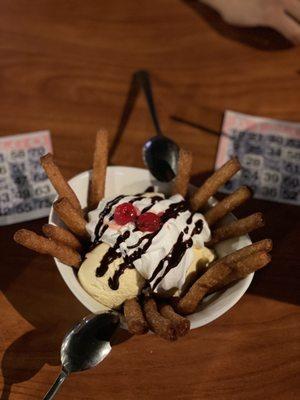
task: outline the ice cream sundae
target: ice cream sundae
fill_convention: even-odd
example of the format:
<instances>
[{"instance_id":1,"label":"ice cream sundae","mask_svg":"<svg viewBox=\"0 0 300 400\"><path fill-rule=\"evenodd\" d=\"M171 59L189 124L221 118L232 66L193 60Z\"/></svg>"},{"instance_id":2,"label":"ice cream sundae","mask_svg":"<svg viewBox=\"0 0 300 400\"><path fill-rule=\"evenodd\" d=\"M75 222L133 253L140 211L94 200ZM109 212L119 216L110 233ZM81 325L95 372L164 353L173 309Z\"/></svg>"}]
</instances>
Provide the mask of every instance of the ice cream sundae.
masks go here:
<instances>
[{"instance_id":1,"label":"ice cream sundae","mask_svg":"<svg viewBox=\"0 0 300 400\"><path fill-rule=\"evenodd\" d=\"M265 225L263 215L259 212L225 225L219 223L225 216L250 198L252 192L246 187L241 187L210 208L208 204L209 199L241 168L236 157L230 160L207 180L192 194L188 190L192 161L191 153L181 148L177 175L172 185L172 195L157 192L153 187L138 194L119 193L115 198L105 198L104 194L108 149L108 133L102 130L97 134L87 211L83 210L74 192L62 175L51 154L42 157L41 163L58 194L58 200L52 205L66 228L48 224L43 226L43 236L22 228L14 234L15 241L35 251L53 256L76 270L78 279L85 291L102 304L123 313L129 330L133 334L143 334L150 330L168 340L175 340L189 331L190 321L186 316L195 312L204 297L209 294L222 289L269 263L272 241L268 239L259 241L218 259L213 247L219 242L246 234Z\"/></svg>"}]
</instances>

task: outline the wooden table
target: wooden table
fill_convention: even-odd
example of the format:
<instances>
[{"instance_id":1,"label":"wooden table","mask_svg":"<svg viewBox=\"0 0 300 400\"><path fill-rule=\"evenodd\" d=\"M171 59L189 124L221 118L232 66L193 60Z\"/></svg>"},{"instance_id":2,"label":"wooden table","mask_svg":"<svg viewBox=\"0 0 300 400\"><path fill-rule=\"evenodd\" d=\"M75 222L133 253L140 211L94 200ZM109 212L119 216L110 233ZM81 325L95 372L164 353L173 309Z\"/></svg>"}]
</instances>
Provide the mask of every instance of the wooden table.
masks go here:
<instances>
[{"instance_id":1,"label":"wooden table","mask_svg":"<svg viewBox=\"0 0 300 400\"><path fill-rule=\"evenodd\" d=\"M291 48L274 33L233 29L223 25L215 14L193 2L176 0L134 1L77 1L3 0L0 4L1 25L0 46L0 135L46 129L51 131L56 158L67 178L90 167L95 133L99 127L105 127L115 136L133 72L141 67L151 71L155 87L155 94L164 129L179 143L194 151L196 160L193 168L194 178L197 183L213 169L218 137L207 130L219 130L222 116L225 109L278 118L299 121L300 87L299 48ZM257 274L248 292L236 306L216 321L192 332L185 338L172 345L154 336L134 337L119 344L99 368L69 378L57 399L103 399L107 400L160 399L212 399L216 400L295 399L300 397L299 254L299 208L254 200L247 210L241 210L240 215L262 209L269 223L268 228L254 235L254 239L272 237L275 243L272 265ZM12 242L13 232L21 226L37 230L45 223L44 219L1 228L0 242L1 250L0 280L2 292L0 296L2 377L0 383L3 390L1 399L41 399L59 371L59 346L65 330L87 312L65 286L52 260L21 248ZM113 164L142 166L141 146L153 131L144 99L139 97L125 131L111 160ZM183 119L190 123L179 124L171 116Z\"/></svg>"}]
</instances>

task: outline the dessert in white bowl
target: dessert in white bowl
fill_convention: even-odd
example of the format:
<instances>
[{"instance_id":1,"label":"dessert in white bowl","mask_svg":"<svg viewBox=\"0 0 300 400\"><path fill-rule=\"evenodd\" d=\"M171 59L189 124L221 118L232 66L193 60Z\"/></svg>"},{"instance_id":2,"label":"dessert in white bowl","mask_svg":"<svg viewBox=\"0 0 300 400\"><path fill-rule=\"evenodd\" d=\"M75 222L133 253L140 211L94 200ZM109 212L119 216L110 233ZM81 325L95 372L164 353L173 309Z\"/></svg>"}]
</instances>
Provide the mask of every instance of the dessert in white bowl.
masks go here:
<instances>
[{"instance_id":1,"label":"dessert in white bowl","mask_svg":"<svg viewBox=\"0 0 300 400\"><path fill-rule=\"evenodd\" d=\"M125 167L108 167L105 171L105 190L95 207L91 211L86 222L78 217L78 225L67 226L82 241L91 243L93 248L84 252L82 261L77 265L78 270L72 269L56 258L57 265L66 283L78 299L92 312L102 312L108 308L119 308L124 302L124 311L129 330L135 333L143 333L149 328L164 338L172 340L183 334L178 326L188 326L186 321L191 321L191 328L199 327L213 320L224 313L236 303L246 290L252 279L253 271L265 265L269 260L268 252L271 248L271 241L265 240L252 245L246 233L262 225L259 215L232 223L234 219L228 212L237 206L248 193L245 189L220 202L213 213L206 210L202 213L195 208L195 200L199 194L199 189L192 194L189 201L184 199L185 193L174 193L174 183L163 187L154 181L147 170ZM82 208L86 208L90 172L85 172L70 180L70 186L77 195ZM50 224L64 226L58 215L52 209L49 220ZM23 245L38 250L32 243L17 236L16 240ZM223 219L227 229L216 226L216 219ZM156 193L144 193L146 188L154 184ZM144 318L143 327L137 328L137 320ZM55 255L52 247L43 252ZM107 212L107 205L112 202L115 204ZM224 290L217 291L222 284L227 286ZM181 210L172 215L174 207ZM213 182L208 187L216 191ZM80 224L84 224L86 231L82 231ZM210 198L210 193L206 191L205 196ZM212 263L215 253L217 259ZM129 216L133 219L125 220Z\"/></svg>"}]
</instances>

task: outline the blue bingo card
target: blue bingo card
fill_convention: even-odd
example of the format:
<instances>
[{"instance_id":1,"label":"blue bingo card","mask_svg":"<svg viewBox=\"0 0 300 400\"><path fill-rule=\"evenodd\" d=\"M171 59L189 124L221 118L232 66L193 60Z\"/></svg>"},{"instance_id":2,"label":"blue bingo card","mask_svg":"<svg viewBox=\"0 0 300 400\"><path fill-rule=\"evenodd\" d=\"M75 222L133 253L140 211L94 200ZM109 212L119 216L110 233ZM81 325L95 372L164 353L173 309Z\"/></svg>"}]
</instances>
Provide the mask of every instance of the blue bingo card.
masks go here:
<instances>
[{"instance_id":1,"label":"blue bingo card","mask_svg":"<svg viewBox=\"0 0 300 400\"><path fill-rule=\"evenodd\" d=\"M53 200L55 196L55 192L44 171L40 164L40 157L45 154L52 151L51 139L49 131L39 131L39 132L20 134L0 137L0 226L6 225L28 220L40 218L48 215Z\"/></svg>"},{"instance_id":2,"label":"blue bingo card","mask_svg":"<svg viewBox=\"0 0 300 400\"><path fill-rule=\"evenodd\" d=\"M230 158L234 156L238 157L242 166L242 170L230 181L223 187L221 191L228 193L233 191L241 185L247 185L253 189L255 198L296 205L300 205L300 123L294 123L248 115L230 111L226 111L223 122L222 133L220 138L215 168L219 168Z\"/></svg>"}]
</instances>

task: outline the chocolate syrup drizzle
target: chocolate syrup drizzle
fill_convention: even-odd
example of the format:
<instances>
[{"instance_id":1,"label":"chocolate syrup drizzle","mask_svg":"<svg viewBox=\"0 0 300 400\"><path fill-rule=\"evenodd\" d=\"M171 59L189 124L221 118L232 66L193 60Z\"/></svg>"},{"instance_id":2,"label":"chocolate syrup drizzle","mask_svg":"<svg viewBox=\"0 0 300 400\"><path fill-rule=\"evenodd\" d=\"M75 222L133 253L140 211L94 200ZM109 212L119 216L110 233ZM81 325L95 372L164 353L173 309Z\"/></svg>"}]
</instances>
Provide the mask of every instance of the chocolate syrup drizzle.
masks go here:
<instances>
[{"instance_id":1,"label":"chocolate syrup drizzle","mask_svg":"<svg viewBox=\"0 0 300 400\"><path fill-rule=\"evenodd\" d=\"M163 200L161 196L154 196L149 199L151 199L151 203L150 205L146 207L141 210L141 213L145 213L149 211L153 206L156 203L161 200Z\"/></svg>"},{"instance_id":2,"label":"chocolate syrup drizzle","mask_svg":"<svg viewBox=\"0 0 300 400\"><path fill-rule=\"evenodd\" d=\"M126 231L124 234L119 236L114 246L109 248L102 259L100 265L96 270L96 276L99 277L103 276L107 271L110 263L111 263L117 258L121 256L120 247L121 243L123 243L130 236L130 232Z\"/></svg>"},{"instance_id":3,"label":"chocolate syrup drizzle","mask_svg":"<svg viewBox=\"0 0 300 400\"><path fill-rule=\"evenodd\" d=\"M99 277L103 276L107 271L111 263L118 258L121 257L120 246L123 242L127 240L131 232L127 231L124 234L119 236L114 246L109 248L107 252L104 256L99 266L96 270L96 276ZM120 200L126 196L122 195L107 203L106 207L104 209L99 215L99 220L96 226L94 234L95 234L95 239L93 243L94 248L101 240L101 238L110 225L107 224L103 224L105 218L111 211L113 206ZM119 286L119 277L122 275L126 268L134 268L131 261L128 256L124 256L124 263L120 264L119 269L117 270L112 278L109 278L109 285L113 290L117 290ZM149 210L156 202L162 199L161 196L154 196L149 198L150 202L150 205L144 208L141 212L147 212L144 210ZM141 195L137 196L128 202L133 204L145 198ZM113 220L114 216L113 215L109 217L109 221Z\"/></svg>"},{"instance_id":4,"label":"chocolate syrup drizzle","mask_svg":"<svg viewBox=\"0 0 300 400\"><path fill-rule=\"evenodd\" d=\"M103 233L100 230L100 228L104 229L104 228L106 225L103 226L103 222L105 217L106 216L110 213L113 206L119 202L122 198L126 197L126 195L119 195L119 196L107 203L106 207L104 209L99 215L99 219L94 231L95 237L94 244L100 242L100 237L101 237ZM105 231L107 229L106 227Z\"/></svg>"},{"instance_id":5,"label":"chocolate syrup drizzle","mask_svg":"<svg viewBox=\"0 0 300 400\"><path fill-rule=\"evenodd\" d=\"M176 242L171 250L167 255L167 256L160 261L149 280L150 283L154 280L153 291L171 269L175 268L179 264L188 248L192 247L193 243L192 237L196 234L198 234L202 231L203 227L203 220L198 220L195 225L190 237L186 240L182 242L185 231L180 233ZM154 281L158 274L162 271L165 266L166 266L165 270L161 276ZM192 218L191 220L190 224L192 222ZM191 219L189 218L187 221Z\"/></svg>"},{"instance_id":6,"label":"chocolate syrup drizzle","mask_svg":"<svg viewBox=\"0 0 300 400\"><path fill-rule=\"evenodd\" d=\"M118 269L108 281L109 286L113 290L117 290L119 286L119 281L120 277L128 267L130 269L134 268L133 263L137 260L142 257L152 244L153 240L162 228L163 224L173 218L175 219L179 214L188 210L188 203L184 200L179 202L171 204L161 217L161 226L159 230L145 235L138 240L134 245L128 246L128 249L137 249L130 255L123 255L124 262L119 265ZM188 248L192 246L193 242L192 238L195 234L199 234L203 228L203 224L202 220L197 221L193 230L189 238L183 241L184 234L188 234L189 229L188 225L192 224L194 213L191 213L186 222L187 225L183 232L180 233L176 242L167 256L161 260L149 280L151 283L164 268L165 269L162 275L156 279L153 285L153 289L157 286L170 270L174 268L179 264ZM99 266L96 270L96 277L103 276L107 271L110 264L115 260L121 256L120 245L128 239L131 233L127 230L124 234L119 236L114 246L110 248L104 256ZM109 202L99 216L99 220L95 229L95 239L94 244L99 243L103 234L108 227L108 224L103 225L104 218L110 213L113 206L125 196L122 195ZM144 208L142 212L146 212L158 201L163 199L159 196L153 196L151 199L151 205ZM129 202L133 203L143 199L145 197L139 195ZM141 248L140 245L145 241L145 243ZM113 216L109 218L112 220ZM100 229L102 224L102 229Z\"/></svg>"}]
</instances>

